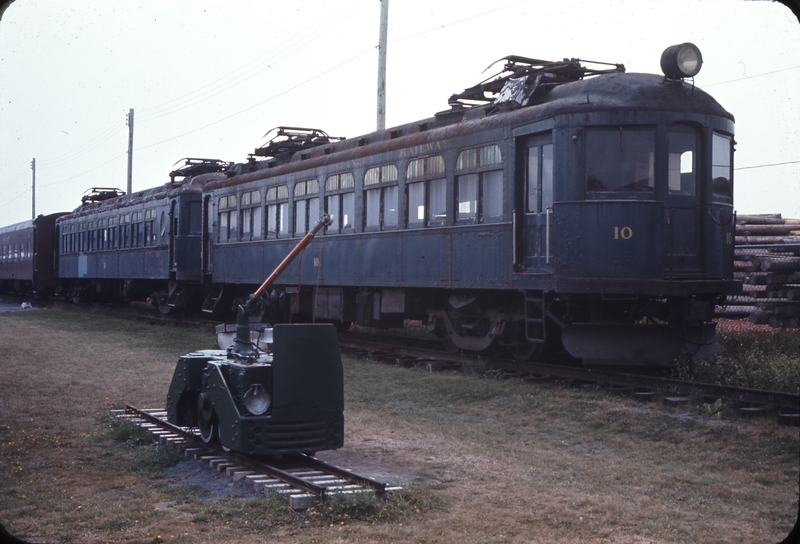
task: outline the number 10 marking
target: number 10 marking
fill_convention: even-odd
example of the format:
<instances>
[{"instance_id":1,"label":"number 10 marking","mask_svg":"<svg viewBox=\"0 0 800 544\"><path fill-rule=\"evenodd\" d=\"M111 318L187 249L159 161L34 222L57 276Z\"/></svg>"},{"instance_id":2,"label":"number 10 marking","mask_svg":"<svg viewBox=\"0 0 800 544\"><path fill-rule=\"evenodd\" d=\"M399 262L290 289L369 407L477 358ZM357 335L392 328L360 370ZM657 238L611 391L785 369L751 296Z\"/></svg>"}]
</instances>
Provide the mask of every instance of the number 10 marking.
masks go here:
<instances>
[{"instance_id":1,"label":"number 10 marking","mask_svg":"<svg viewBox=\"0 0 800 544\"><path fill-rule=\"evenodd\" d=\"M621 228L614 225L614 239L621 239L628 240L632 238L633 233L631 228L626 226Z\"/></svg>"}]
</instances>

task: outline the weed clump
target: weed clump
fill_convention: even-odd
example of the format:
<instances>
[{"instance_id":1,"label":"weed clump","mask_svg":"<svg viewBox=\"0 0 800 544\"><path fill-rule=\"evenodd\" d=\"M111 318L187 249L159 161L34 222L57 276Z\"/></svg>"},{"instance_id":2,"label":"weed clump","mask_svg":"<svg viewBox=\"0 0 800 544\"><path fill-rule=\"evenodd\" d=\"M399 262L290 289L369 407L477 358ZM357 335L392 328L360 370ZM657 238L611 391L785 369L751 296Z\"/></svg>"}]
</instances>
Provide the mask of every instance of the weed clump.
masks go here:
<instances>
[{"instance_id":1,"label":"weed clump","mask_svg":"<svg viewBox=\"0 0 800 544\"><path fill-rule=\"evenodd\" d=\"M680 379L734 386L796 393L800 387L800 331L756 331L745 331L721 332L716 335L723 348L723 355L707 360L692 360L685 357L676 362L675 376Z\"/></svg>"}]
</instances>

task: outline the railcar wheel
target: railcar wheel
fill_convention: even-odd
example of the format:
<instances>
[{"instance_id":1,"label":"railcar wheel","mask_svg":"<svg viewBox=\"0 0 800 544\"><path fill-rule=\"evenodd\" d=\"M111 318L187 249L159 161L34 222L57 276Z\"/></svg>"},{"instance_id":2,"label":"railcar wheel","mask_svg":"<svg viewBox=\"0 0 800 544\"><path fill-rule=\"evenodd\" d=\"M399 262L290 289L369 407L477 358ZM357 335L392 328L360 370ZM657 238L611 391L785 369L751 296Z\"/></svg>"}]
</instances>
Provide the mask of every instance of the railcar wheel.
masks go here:
<instances>
[{"instance_id":1,"label":"railcar wheel","mask_svg":"<svg viewBox=\"0 0 800 544\"><path fill-rule=\"evenodd\" d=\"M448 334L444 336L440 336L439 338L444 349L449 353L456 353L460 351L460 349L454 342Z\"/></svg>"},{"instance_id":2,"label":"railcar wheel","mask_svg":"<svg viewBox=\"0 0 800 544\"><path fill-rule=\"evenodd\" d=\"M508 348L514 360L521 362L527 361L533 359L538 359L541 354L542 354L544 345L543 343L534 343L526 342L523 344L514 345Z\"/></svg>"},{"instance_id":3,"label":"railcar wheel","mask_svg":"<svg viewBox=\"0 0 800 544\"><path fill-rule=\"evenodd\" d=\"M159 292L153 292L150 300L151 304L157 308L162 315L167 315L171 312L172 308L167 304L168 298L168 294L163 291Z\"/></svg>"}]
</instances>

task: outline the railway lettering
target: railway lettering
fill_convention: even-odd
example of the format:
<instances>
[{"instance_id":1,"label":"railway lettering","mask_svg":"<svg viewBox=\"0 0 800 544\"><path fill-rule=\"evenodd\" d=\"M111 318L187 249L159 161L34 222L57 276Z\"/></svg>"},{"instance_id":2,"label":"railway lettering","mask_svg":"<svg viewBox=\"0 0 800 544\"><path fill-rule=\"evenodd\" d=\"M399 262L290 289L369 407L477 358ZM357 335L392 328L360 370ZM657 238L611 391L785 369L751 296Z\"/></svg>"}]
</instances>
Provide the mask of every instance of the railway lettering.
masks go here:
<instances>
[{"instance_id":1,"label":"railway lettering","mask_svg":"<svg viewBox=\"0 0 800 544\"><path fill-rule=\"evenodd\" d=\"M633 232L631 228L626 226L621 228L617 226L614 226L614 240L618 239L623 238L621 239L627 240L631 239L633 235Z\"/></svg>"},{"instance_id":2,"label":"railway lettering","mask_svg":"<svg viewBox=\"0 0 800 544\"><path fill-rule=\"evenodd\" d=\"M420 145L409 147L411 148L401 149L399 153L401 158L417 156L444 149L447 140L439 140L441 141L430 142Z\"/></svg>"}]
</instances>

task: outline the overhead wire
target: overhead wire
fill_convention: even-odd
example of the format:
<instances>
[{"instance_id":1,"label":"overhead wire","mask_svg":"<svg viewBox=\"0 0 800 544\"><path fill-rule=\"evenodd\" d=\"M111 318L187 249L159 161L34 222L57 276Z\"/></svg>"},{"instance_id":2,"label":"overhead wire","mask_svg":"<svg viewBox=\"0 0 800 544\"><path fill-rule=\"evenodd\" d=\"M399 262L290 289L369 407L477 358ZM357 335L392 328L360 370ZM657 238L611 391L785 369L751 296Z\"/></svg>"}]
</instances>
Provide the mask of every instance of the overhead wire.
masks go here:
<instances>
[{"instance_id":1,"label":"overhead wire","mask_svg":"<svg viewBox=\"0 0 800 544\"><path fill-rule=\"evenodd\" d=\"M270 97L227 116L202 126L158 142L135 148L136 151L141 150L156 146L182 137L215 125L244 113L277 98L294 90L337 69L342 66L374 50L373 46L350 58L292 87L286 89Z\"/></svg>"},{"instance_id":2,"label":"overhead wire","mask_svg":"<svg viewBox=\"0 0 800 544\"><path fill-rule=\"evenodd\" d=\"M359 0L348 8L339 12L334 18L322 18L286 40L281 44L246 64L213 81L179 98L168 101L158 106L143 109L136 121L145 122L177 112L210 99L250 79L273 66L268 63L276 64L292 55L332 30L343 19L347 18L364 0ZM168 105L199 92L198 95L173 105ZM310 31L309 35L301 37L299 43L291 43L294 39ZM259 67L254 71L248 67L256 62ZM314 29L321 21L325 23L322 27ZM244 73L234 75L245 69Z\"/></svg>"},{"instance_id":3,"label":"overhead wire","mask_svg":"<svg viewBox=\"0 0 800 544\"><path fill-rule=\"evenodd\" d=\"M792 161L788 161L776 163L772 163L760 165L747 166L741 167L735 167L734 170L742 170L763 168L793 164L797 164L800 163L800 160L794 160Z\"/></svg>"},{"instance_id":4,"label":"overhead wire","mask_svg":"<svg viewBox=\"0 0 800 544\"><path fill-rule=\"evenodd\" d=\"M399 38L394 39L389 41L389 43L395 43L432 32L437 31L469 21L481 17L516 6L520 4L531 2L529 0L522 0L517 2L499 7L491 10L449 23L435 27Z\"/></svg>"},{"instance_id":5,"label":"overhead wire","mask_svg":"<svg viewBox=\"0 0 800 544\"><path fill-rule=\"evenodd\" d=\"M87 142L67 153L55 158L47 159L42 159L38 166L43 169L49 169L62 166L71 162L91 152L118 135L119 132L125 129L118 123L115 124Z\"/></svg>"},{"instance_id":6,"label":"overhead wire","mask_svg":"<svg viewBox=\"0 0 800 544\"><path fill-rule=\"evenodd\" d=\"M145 112L144 119L140 116L136 119L139 123L155 119L195 105L231 88L253 77L270 66L266 66L253 73L240 75L248 76L230 85L229 77L272 54L278 55L286 53L271 62L274 64L283 60L310 44L329 31L344 18L348 17L365 0L359 0L340 12L334 19L323 17L294 35L286 43L313 29L310 36L303 37L300 43L289 46L282 45L272 49L266 53L221 77L191 92L151 108L146 108L140 111ZM124 129L120 124L116 123L110 127L72 151L55 157L51 159L40 159L40 168L47 169L58 167L84 156L115 136L120 131ZM195 98L193 103L187 104L177 104L178 108L170 111L164 107L221 81L226 81L222 89L208 96L201 95ZM103 163L72 177L41 186L46 187L80 177L116 160L125 153L124 152ZM204 94L222 87L217 85ZM152 112L151 117L147 117L147 112ZM319 27L322 22L323 26Z\"/></svg>"},{"instance_id":7,"label":"overhead wire","mask_svg":"<svg viewBox=\"0 0 800 544\"><path fill-rule=\"evenodd\" d=\"M744 76L739 78L721 82L714 83L702 86L703 89L710 87L741 81L752 79L764 76L788 71L793 70L800 68L800 65L795 66L754 75L750 76Z\"/></svg>"}]
</instances>

